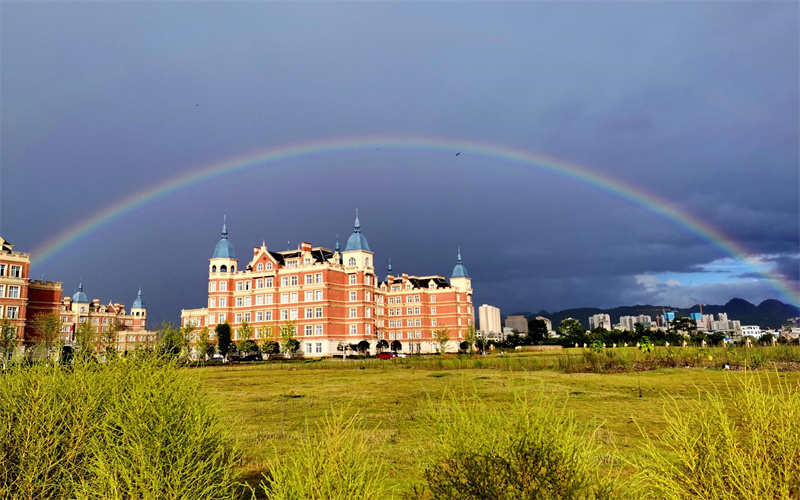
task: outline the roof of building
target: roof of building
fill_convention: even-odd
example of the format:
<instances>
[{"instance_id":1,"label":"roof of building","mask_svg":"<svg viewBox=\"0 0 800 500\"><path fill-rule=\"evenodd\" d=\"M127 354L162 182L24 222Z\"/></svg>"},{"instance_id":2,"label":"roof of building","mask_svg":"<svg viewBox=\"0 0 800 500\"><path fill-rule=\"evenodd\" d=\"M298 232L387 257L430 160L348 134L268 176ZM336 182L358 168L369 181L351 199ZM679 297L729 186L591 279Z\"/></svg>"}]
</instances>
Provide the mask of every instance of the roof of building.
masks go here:
<instances>
[{"instance_id":1,"label":"roof of building","mask_svg":"<svg viewBox=\"0 0 800 500\"><path fill-rule=\"evenodd\" d=\"M458 250L457 263L452 272L451 278L468 278L469 276L466 267L462 263L462 259L460 251L460 247Z\"/></svg>"},{"instance_id":2,"label":"roof of building","mask_svg":"<svg viewBox=\"0 0 800 500\"><path fill-rule=\"evenodd\" d=\"M358 250L362 250L371 252L367 241L362 232L357 212L354 225L354 232L349 238L344 252Z\"/></svg>"},{"instance_id":3,"label":"roof of building","mask_svg":"<svg viewBox=\"0 0 800 500\"><path fill-rule=\"evenodd\" d=\"M235 259L235 255L234 250L232 245L228 239L228 235L225 218L222 229L222 235L221 239L217 244L213 253L212 258L222 258Z\"/></svg>"},{"instance_id":4,"label":"roof of building","mask_svg":"<svg viewBox=\"0 0 800 500\"><path fill-rule=\"evenodd\" d=\"M79 284L79 290L72 297L72 301L75 302L88 303L89 301L87 296L84 292L83 289L82 280Z\"/></svg>"},{"instance_id":5,"label":"roof of building","mask_svg":"<svg viewBox=\"0 0 800 500\"><path fill-rule=\"evenodd\" d=\"M431 288L431 283L433 283L433 288L451 288L451 286L443 276L431 276L423 277L409 276L406 282L412 285L412 289ZM378 285L386 285L387 287L393 285L403 284L404 280L403 278L395 278L391 285L387 282L382 282Z\"/></svg>"},{"instance_id":6,"label":"roof of building","mask_svg":"<svg viewBox=\"0 0 800 500\"><path fill-rule=\"evenodd\" d=\"M145 303L142 298L142 295L141 288L140 286L138 293L138 295L134 302L132 306L132 308L138 308L145 309L146 307Z\"/></svg>"}]
</instances>

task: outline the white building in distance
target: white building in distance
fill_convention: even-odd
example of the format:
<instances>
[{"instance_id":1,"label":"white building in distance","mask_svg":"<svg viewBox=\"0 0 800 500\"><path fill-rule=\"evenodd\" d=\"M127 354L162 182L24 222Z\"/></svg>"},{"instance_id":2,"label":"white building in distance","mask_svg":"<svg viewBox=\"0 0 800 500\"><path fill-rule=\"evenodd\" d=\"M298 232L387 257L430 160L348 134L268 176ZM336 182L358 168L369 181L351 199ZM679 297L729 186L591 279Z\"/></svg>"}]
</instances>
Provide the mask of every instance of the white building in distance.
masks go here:
<instances>
[{"instance_id":1,"label":"white building in distance","mask_svg":"<svg viewBox=\"0 0 800 500\"><path fill-rule=\"evenodd\" d=\"M612 327L610 315L606 314L595 314L589 318L589 325L591 330L598 327L602 327L610 331Z\"/></svg>"},{"instance_id":2,"label":"white building in distance","mask_svg":"<svg viewBox=\"0 0 800 500\"><path fill-rule=\"evenodd\" d=\"M480 332L482 336L486 337L499 336L502 332L502 328L499 308L486 304L484 304L479 307L479 316Z\"/></svg>"}]
</instances>

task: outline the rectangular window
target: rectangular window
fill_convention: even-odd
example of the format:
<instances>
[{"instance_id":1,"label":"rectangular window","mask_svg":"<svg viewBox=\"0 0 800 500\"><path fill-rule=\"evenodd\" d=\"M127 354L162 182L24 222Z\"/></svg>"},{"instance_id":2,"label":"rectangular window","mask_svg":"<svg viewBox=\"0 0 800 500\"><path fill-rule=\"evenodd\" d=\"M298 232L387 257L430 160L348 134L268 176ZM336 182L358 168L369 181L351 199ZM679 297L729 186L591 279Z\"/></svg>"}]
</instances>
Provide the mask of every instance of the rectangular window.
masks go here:
<instances>
[{"instance_id":1,"label":"rectangular window","mask_svg":"<svg viewBox=\"0 0 800 500\"><path fill-rule=\"evenodd\" d=\"M242 307L243 303L243 299L242 297L238 297L235 299L236 307Z\"/></svg>"},{"instance_id":2,"label":"rectangular window","mask_svg":"<svg viewBox=\"0 0 800 500\"><path fill-rule=\"evenodd\" d=\"M408 303L412 303L413 301L413 297L409 295L409 296L406 297L406 302Z\"/></svg>"},{"instance_id":3,"label":"rectangular window","mask_svg":"<svg viewBox=\"0 0 800 500\"><path fill-rule=\"evenodd\" d=\"M8 297L11 298L19 298L20 296L20 287L18 286L9 286L8 293Z\"/></svg>"},{"instance_id":4,"label":"rectangular window","mask_svg":"<svg viewBox=\"0 0 800 500\"><path fill-rule=\"evenodd\" d=\"M370 301L370 293L369 291L365 291L365 301Z\"/></svg>"},{"instance_id":5,"label":"rectangular window","mask_svg":"<svg viewBox=\"0 0 800 500\"><path fill-rule=\"evenodd\" d=\"M315 308L315 317L318 318L322 318L323 316L323 308L319 307Z\"/></svg>"},{"instance_id":6,"label":"rectangular window","mask_svg":"<svg viewBox=\"0 0 800 500\"><path fill-rule=\"evenodd\" d=\"M212 298L209 298L209 307L212 308L216 307L216 300L214 297L210 297Z\"/></svg>"},{"instance_id":7,"label":"rectangular window","mask_svg":"<svg viewBox=\"0 0 800 500\"><path fill-rule=\"evenodd\" d=\"M389 316L394 316L394 309L389 309L388 312L389 312Z\"/></svg>"},{"instance_id":8,"label":"rectangular window","mask_svg":"<svg viewBox=\"0 0 800 500\"><path fill-rule=\"evenodd\" d=\"M273 286L273 278L266 278L265 283L265 287L270 288L274 287Z\"/></svg>"},{"instance_id":9,"label":"rectangular window","mask_svg":"<svg viewBox=\"0 0 800 500\"><path fill-rule=\"evenodd\" d=\"M241 313L237 313L235 316L235 322L237 323L241 323L242 321L242 315Z\"/></svg>"},{"instance_id":10,"label":"rectangular window","mask_svg":"<svg viewBox=\"0 0 800 500\"><path fill-rule=\"evenodd\" d=\"M219 284L219 290L222 291L227 291L227 282L221 281Z\"/></svg>"},{"instance_id":11,"label":"rectangular window","mask_svg":"<svg viewBox=\"0 0 800 500\"><path fill-rule=\"evenodd\" d=\"M220 297L219 300L219 306L222 307L227 307L227 301L225 297Z\"/></svg>"},{"instance_id":12,"label":"rectangular window","mask_svg":"<svg viewBox=\"0 0 800 500\"><path fill-rule=\"evenodd\" d=\"M8 267L4 264L0 264L0 276L4 276L6 273L6 267Z\"/></svg>"},{"instance_id":13,"label":"rectangular window","mask_svg":"<svg viewBox=\"0 0 800 500\"><path fill-rule=\"evenodd\" d=\"M296 276L291 276L290 280L291 284L291 286L297 286L298 284L298 276L294 275Z\"/></svg>"},{"instance_id":14,"label":"rectangular window","mask_svg":"<svg viewBox=\"0 0 800 500\"><path fill-rule=\"evenodd\" d=\"M244 313L244 320L249 323L251 320L251 313L247 312L248 313Z\"/></svg>"},{"instance_id":15,"label":"rectangular window","mask_svg":"<svg viewBox=\"0 0 800 500\"><path fill-rule=\"evenodd\" d=\"M366 326L365 324L365 335L371 335L371 325L367 324Z\"/></svg>"},{"instance_id":16,"label":"rectangular window","mask_svg":"<svg viewBox=\"0 0 800 500\"><path fill-rule=\"evenodd\" d=\"M365 316L366 318L370 318L371 316L371 308L367 307L366 309L365 307Z\"/></svg>"},{"instance_id":17,"label":"rectangular window","mask_svg":"<svg viewBox=\"0 0 800 500\"><path fill-rule=\"evenodd\" d=\"M220 313L219 316L219 323L225 323L226 321L226 314L224 313Z\"/></svg>"},{"instance_id":18,"label":"rectangular window","mask_svg":"<svg viewBox=\"0 0 800 500\"><path fill-rule=\"evenodd\" d=\"M264 303L268 305L273 303L273 296L270 294L268 294L264 296Z\"/></svg>"},{"instance_id":19,"label":"rectangular window","mask_svg":"<svg viewBox=\"0 0 800 500\"><path fill-rule=\"evenodd\" d=\"M243 282L240 281L236 283L236 290L238 291L242 291L243 289Z\"/></svg>"},{"instance_id":20,"label":"rectangular window","mask_svg":"<svg viewBox=\"0 0 800 500\"><path fill-rule=\"evenodd\" d=\"M433 294L430 298L430 302L436 302L436 296L434 295Z\"/></svg>"},{"instance_id":21,"label":"rectangular window","mask_svg":"<svg viewBox=\"0 0 800 500\"><path fill-rule=\"evenodd\" d=\"M290 320L297 320L298 318L298 310L296 309L292 309L290 312Z\"/></svg>"},{"instance_id":22,"label":"rectangular window","mask_svg":"<svg viewBox=\"0 0 800 500\"><path fill-rule=\"evenodd\" d=\"M287 293L281 293L280 296L280 303L288 303L289 301L289 294Z\"/></svg>"},{"instance_id":23,"label":"rectangular window","mask_svg":"<svg viewBox=\"0 0 800 500\"><path fill-rule=\"evenodd\" d=\"M319 354L323 353L322 352L322 343L319 343L319 342L315 344L315 352Z\"/></svg>"},{"instance_id":24,"label":"rectangular window","mask_svg":"<svg viewBox=\"0 0 800 500\"><path fill-rule=\"evenodd\" d=\"M315 325L315 335L319 336L323 335L323 325Z\"/></svg>"},{"instance_id":25,"label":"rectangular window","mask_svg":"<svg viewBox=\"0 0 800 500\"><path fill-rule=\"evenodd\" d=\"M388 299L388 303L393 305L394 303L394 297L389 297Z\"/></svg>"},{"instance_id":26,"label":"rectangular window","mask_svg":"<svg viewBox=\"0 0 800 500\"><path fill-rule=\"evenodd\" d=\"M284 321L289 319L289 311L284 309L280 311L280 319Z\"/></svg>"},{"instance_id":27,"label":"rectangular window","mask_svg":"<svg viewBox=\"0 0 800 500\"><path fill-rule=\"evenodd\" d=\"M303 316L307 319L309 319L313 318L313 312L312 308L306 308L305 311L305 316Z\"/></svg>"},{"instance_id":28,"label":"rectangular window","mask_svg":"<svg viewBox=\"0 0 800 500\"><path fill-rule=\"evenodd\" d=\"M421 319L415 319L414 322L414 326L421 326Z\"/></svg>"},{"instance_id":29,"label":"rectangular window","mask_svg":"<svg viewBox=\"0 0 800 500\"><path fill-rule=\"evenodd\" d=\"M349 300L352 301L356 301L357 299L357 292L350 292L349 296Z\"/></svg>"},{"instance_id":30,"label":"rectangular window","mask_svg":"<svg viewBox=\"0 0 800 500\"><path fill-rule=\"evenodd\" d=\"M265 311L265 321L272 321L272 311Z\"/></svg>"},{"instance_id":31,"label":"rectangular window","mask_svg":"<svg viewBox=\"0 0 800 500\"><path fill-rule=\"evenodd\" d=\"M313 300L313 292L311 291L305 291L304 294L304 301L309 302Z\"/></svg>"},{"instance_id":32,"label":"rectangular window","mask_svg":"<svg viewBox=\"0 0 800 500\"><path fill-rule=\"evenodd\" d=\"M349 317L352 318L356 318L357 316L357 309L355 308L350 308L349 311Z\"/></svg>"},{"instance_id":33,"label":"rectangular window","mask_svg":"<svg viewBox=\"0 0 800 500\"><path fill-rule=\"evenodd\" d=\"M313 329L312 325L306 325L304 329L306 337L307 336L312 336L313 334Z\"/></svg>"},{"instance_id":34,"label":"rectangular window","mask_svg":"<svg viewBox=\"0 0 800 500\"><path fill-rule=\"evenodd\" d=\"M431 314L433 315L437 314L437 308L435 307L431 307Z\"/></svg>"},{"instance_id":35,"label":"rectangular window","mask_svg":"<svg viewBox=\"0 0 800 500\"><path fill-rule=\"evenodd\" d=\"M215 322L215 314L210 314L209 317L209 324L214 324Z\"/></svg>"},{"instance_id":36,"label":"rectangular window","mask_svg":"<svg viewBox=\"0 0 800 500\"><path fill-rule=\"evenodd\" d=\"M262 322L263 320L263 312L260 311L255 313L256 321L257 322Z\"/></svg>"},{"instance_id":37,"label":"rectangular window","mask_svg":"<svg viewBox=\"0 0 800 500\"><path fill-rule=\"evenodd\" d=\"M414 313L415 315L419 315L420 313L420 309L419 307L415 307L414 309Z\"/></svg>"},{"instance_id":38,"label":"rectangular window","mask_svg":"<svg viewBox=\"0 0 800 500\"><path fill-rule=\"evenodd\" d=\"M298 266L298 262L297 260L287 261L287 267L290 268L294 268Z\"/></svg>"},{"instance_id":39,"label":"rectangular window","mask_svg":"<svg viewBox=\"0 0 800 500\"><path fill-rule=\"evenodd\" d=\"M352 324L351 326L350 324L350 335L357 335L357 326L356 324Z\"/></svg>"},{"instance_id":40,"label":"rectangular window","mask_svg":"<svg viewBox=\"0 0 800 500\"><path fill-rule=\"evenodd\" d=\"M356 283L357 278L356 275L350 275L349 278L349 284L351 285L355 285Z\"/></svg>"},{"instance_id":41,"label":"rectangular window","mask_svg":"<svg viewBox=\"0 0 800 500\"><path fill-rule=\"evenodd\" d=\"M18 308L14 306L9 306L6 308L7 314L7 318L12 319L16 319L18 315Z\"/></svg>"},{"instance_id":42,"label":"rectangular window","mask_svg":"<svg viewBox=\"0 0 800 500\"><path fill-rule=\"evenodd\" d=\"M10 265L10 276L16 278L20 278L21 276L21 266L16 266L12 265L11 267Z\"/></svg>"},{"instance_id":43,"label":"rectangular window","mask_svg":"<svg viewBox=\"0 0 800 500\"><path fill-rule=\"evenodd\" d=\"M288 277L282 277L281 280L281 286L283 287L288 286Z\"/></svg>"},{"instance_id":44,"label":"rectangular window","mask_svg":"<svg viewBox=\"0 0 800 500\"><path fill-rule=\"evenodd\" d=\"M313 275L309 274L306 274L305 277L305 284L312 284L313 282Z\"/></svg>"},{"instance_id":45,"label":"rectangular window","mask_svg":"<svg viewBox=\"0 0 800 500\"><path fill-rule=\"evenodd\" d=\"M420 302L420 297L419 295L415 295L414 298L414 302Z\"/></svg>"},{"instance_id":46,"label":"rectangular window","mask_svg":"<svg viewBox=\"0 0 800 500\"><path fill-rule=\"evenodd\" d=\"M316 290L314 293L314 300L319 301L323 300L323 291L321 290Z\"/></svg>"},{"instance_id":47,"label":"rectangular window","mask_svg":"<svg viewBox=\"0 0 800 500\"><path fill-rule=\"evenodd\" d=\"M312 352L312 344L310 343L306 343L305 345L305 349L307 354L311 354Z\"/></svg>"},{"instance_id":48,"label":"rectangular window","mask_svg":"<svg viewBox=\"0 0 800 500\"><path fill-rule=\"evenodd\" d=\"M214 281L210 282L210 291L214 292L215 290L216 292L216 282L212 282Z\"/></svg>"},{"instance_id":49,"label":"rectangular window","mask_svg":"<svg viewBox=\"0 0 800 500\"><path fill-rule=\"evenodd\" d=\"M293 303L297 303L299 298L299 296L298 292L292 292L290 295L290 302Z\"/></svg>"},{"instance_id":50,"label":"rectangular window","mask_svg":"<svg viewBox=\"0 0 800 500\"><path fill-rule=\"evenodd\" d=\"M413 308L406 308L406 313L407 315L411 315L413 312Z\"/></svg>"},{"instance_id":51,"label":"rectangular window","mask_svg":"<svg viewBox=\"0 0 800 500\"><path fill-rule=\"evenodd\" d=\"M365 275L364 280L364 284L369 285L371 284L371 277L369 275Z\"/></svg>"},{"instance_id":52,"label":"rectangular window","mask_svg":"<svg viewBox=\"0 0 800 500\"><path fill-rule=\"evenodd\" d=\"M255 298L255 304L258 305L263 305L264 300L262 295L256 295Z\"/></svg>"},{"instance_id":53,"label":"rectangular window","mask_svg":"<svg viewBox=\"0 0 800 500\"><path fill-rule=\"evenodd\" d=\"M432 326L437 326L437 321L436 319L432 319Z\"/></svg>"},{"instance_id":54,"label":"rectangular window","mask_svg":"<svg viewBox=\"0 0 800 500\"><path fill-rule=\"evenodd\" d=\"M262 279L257 279L256 282L256 288L258 289L262 289L264 285L264 280Z\"/></svg>"},{"instance_id":55,"label":"rectangular window","mask_svg":"<svg viewBox=\"0 0 800 500\"><path fill-rule=\"evenodd\" d=\"M406 322L406 326L408 327L412 327L413 325L413 321L412 319L408 319Z\"/></svg>"},{"instance_id":56,"label":"rectangular window","mask_svg":"<svg viewBox=\"0 0 800 500\"><path fill-rule=\"evenodd\" d=\"M244 289L246 290L250 290L251 288L251 281L249 280L244 282Z\"/></svg>"},{"instance_id":57,"label":"rectangular window","mask_svg":"<svg viewBox=\"0 0 800 500\"><path fill-rule=\"evenodd\" d=\"M248 296L244 298L244 305L247 306L251 306L252 304L252 297Z\"/></svg>"},{"instance_id":58,"label":"rectangular window","mask_svg":"<svg viewBox=\"0 0 800 500\"><path fill-rule=\"evenodd\" d=\"M317 284L321 284L322 282L322 273L316 273L314 276L316 285Z\"/></svg>"}]
</instances>

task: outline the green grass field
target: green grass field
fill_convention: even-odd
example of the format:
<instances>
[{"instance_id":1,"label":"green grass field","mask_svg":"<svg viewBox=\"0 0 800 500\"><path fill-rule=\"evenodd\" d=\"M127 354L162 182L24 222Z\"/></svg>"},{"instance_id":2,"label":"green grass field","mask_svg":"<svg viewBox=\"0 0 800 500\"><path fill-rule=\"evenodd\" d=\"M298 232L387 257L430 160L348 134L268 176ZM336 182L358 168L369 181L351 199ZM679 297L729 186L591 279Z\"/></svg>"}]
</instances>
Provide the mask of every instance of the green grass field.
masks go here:
<instances>
[{"instance_id":1,"label":"green grass field","mask_svg":"<svg viewBox=\"0 0 800 500\"><path fill-rule=\"evenodd\" d=\"M657 436L665 426L663 408L667 398L695 398L699 391L734 387L745 372L721 370L716 367L727 353L720 349L710 367L668 368L635 372L636 365L629 365L630 371L611 373L565 373L549 369L558 365L558 354L537 353L465 358L441 358L347 361L329 360L298 363L213 366L195 369L210 394L221 402L229 426L244 454L244 478L252 484L258 483L270 459L294 447L332 407L362 417L362 431L374 444L375 459L385 462L396 498L423 479L423 463L433 438L433 429L426 417L431 410L430 400L436 401L446 395L474 395L499 408L510 404L515 392L528 391L558 398L579 421L601 423L602 463L627 475L633 471L627 461L638 457L642 443L640 427ZM776 374L794 384L800 381L800 373L793 371ZM577 351L571 355L583 361L586 356Z\"/></svg>"}]
</instances>

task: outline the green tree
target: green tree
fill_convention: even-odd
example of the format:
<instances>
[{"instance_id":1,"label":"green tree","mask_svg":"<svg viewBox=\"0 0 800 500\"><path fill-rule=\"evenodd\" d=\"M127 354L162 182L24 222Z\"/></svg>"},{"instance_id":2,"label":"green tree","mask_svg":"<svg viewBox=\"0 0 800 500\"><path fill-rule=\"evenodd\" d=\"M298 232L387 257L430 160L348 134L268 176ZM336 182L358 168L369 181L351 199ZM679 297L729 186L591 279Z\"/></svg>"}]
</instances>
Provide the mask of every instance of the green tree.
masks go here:
<instances>
[{"instance_id":1,"label":"green tree","mask_svg":"<svg viewBox=\"0 0 800 500\"><path fill-rule=\"evenodd\" d=\"M214 354L214 345L210 341L210 332L207 326L204 326L200 332L198 337L197 348L198 354L204 361Z\"/></svg>"},{"instance_id":2,"label":"green tree","mask_svg":"<svg viewBox=\"0 0 800 500\"><path fill-rule=\"evenodd\" d=\"M93 357L94 349L94 342L93 342L95 334L94 329L91 324L91 317L87 317L78 325L74 335L74 345L78 360L79 359L85 361Z\"/></svg>"},{"instance_id":3,"label":"green tree","mask_svg":"<svg viewBox=\"0 0 800 500\"><path fill-rule=\"evenodd\" d=\"M163 322L158 330L157 341L157 352L171 358L177 358L181 353L183 345L182 335L182 331L171 322Z\"/></svg>"},{"instance_id":4,"label":"green tree","mask_svg":"<svg viewBox=\"0 0 800 500\"><path fill-rule=\"evenodd\" d=\"M2 363L3 369L5 369L7 362L17 348L17 329L8 318L3 318L0 322L0 356L2 356Z\"/></svg>"},{"instance_id":5,"label":"green tree","mask_svg":"<svg viewBox=\"0 0 800 500\"><path fill-rule=\"evenodd\" d=\"M558 333L563 337L564 337L567 343L583 343L587 341L586 330L582 324L577 320L573 318L566 318L558 325Z\"/></svg>"},{"instance_id":6,"label":"green tree","mask_svg":"<svg viewBox=\"0 0 800 500\"><path fill-rule=\"evenodd\" d=\"M534 344L539 344L545 341L549 338L549 333L545 321L538 319L529 320L529 330L527 334L527 342L529 345Z\"/></svg>"},{"instance_id":7,"label":"green tree","mask_svg":"<svg viewBox=\"0 0 800 500\"><path fill-rule=\"evenodd\" d=\"M247 321L243 321L239 330L239 339L244 341L251 340L252 336L252 329Z\"/></svg>"},{"instance_id":8,"label":"green tree","mask_svg":"<svg viewBox=\"0 0 800 500\"><path fill-rule=\"evenodd\" d=\"M218 352L225 359L233 352L232 347L234 347L231 337L231 328L229 323L225 322L217 325L215 328L215 332L217 340Z\"/></svg>"},{"instance_id":9,"label":"green tree","mask_svg":"<svg viewBox=\"0 0 800 500\"><path fill-rule=\"evenodd\" d=\"M45 358L49 361L51 351L56 340L58 339L62 325L61 318L57 312L51 312L49 313L41 313L35 316L32 323L34 331L36 332L36 342L44 347L44 352Z\"/></svg>"},{"instance_id":10,"label":"green tree","mask_svg":"<svg viewBox=\"0 0 800 500\"><path fill-rule=\"evenodd\" d=\"M433 332L437 343L440 354L445 354L450 340L450 333L449 329L443 328L442 329L438 329Z\"/></svg>"},{"instance_id":11,"label":"green tree","mask_svg":"<svg viewBox=\"0 0 800 500\"><path fill-rule=\"evenodd\" d=\"M651 339L647 336L643 336L640 340L639 344L639 348L642 352L647 353L653 351L653 345Z\"/></svg>"},{"instance_id":12,"label":"green tree","mask_svg":"<svg viewBox=\"0 0 800 500\"><path fill-rule=\"evenodd\" d=\"M385 339L381 339L377 342L376 347L380 353L381 352L385 349L389 349L389 345L388 343Z\"/></svg>"},{"instance_id":13,"label":"green tree","mask_svg":"<svg viewBox=\"0 0 800 500\"><path fill-rule=\"evenodd\" d=\"M678 334L691 336L692 332L697 330L696 322L690 318L686 317L680 317L682 318L677 318L671 321L670 326L670 331Z\"/></svg>"},{"instance_id":14,"label":"green tree","mask_svg":"<svg viewBox=\"0 0 800 500\"><path fill-rule=\"evenodd\" d=\"M488 346L488 342L486 338L481 335L476 335L476 347L481 353L485 353L485 351Z\"/></svg>"},{"instance_id":15,"label":"green tree","mask_svg":"<svg viewBox=\"0 0 800 500\"><path fill-rule=\"evenodd\" d=\"M280 342L282 351L291 355L295 353L299 348L300 345L294 336L296 329L296 322L291 320L285 322L280 328L281 341Z\"/></svg>"},{"instance_id":16,"label":"green tree","mask_svg":"<svg viewBox=\"0 0 800 500\"><path fill-rule=\"evenodd\" d=\"M116 354L117 350L116 348L119 334L118 333L122 323L115 319L107 326L105 331L101 333L101 341L102 349L106 355L107 359Z\"/></svg>"},{"instance_id":17,"label":"green tree","mask_svg":"<svg viewBox=\"0 0 800 500\"><path fill-rule=\"evenodd\" d=\"M191 344L194 339L195 335L194 331L196 326L191 322L187 322L184 326L180 328L179 335L180 349L179 357L189 359L191 352Z\"/></svg>"},{"instance_id":18,"label":"green tree","mask_svg":"<svg viewBox=\"0 0 800 500\"><path fill-rule=\"evenodd\" d=\"M472 354L477 341L477 333L475 328L474 323L471 322L468 327L464 342L467 344L465 349L465 353Z\"/></svg>"}]
</instances>

